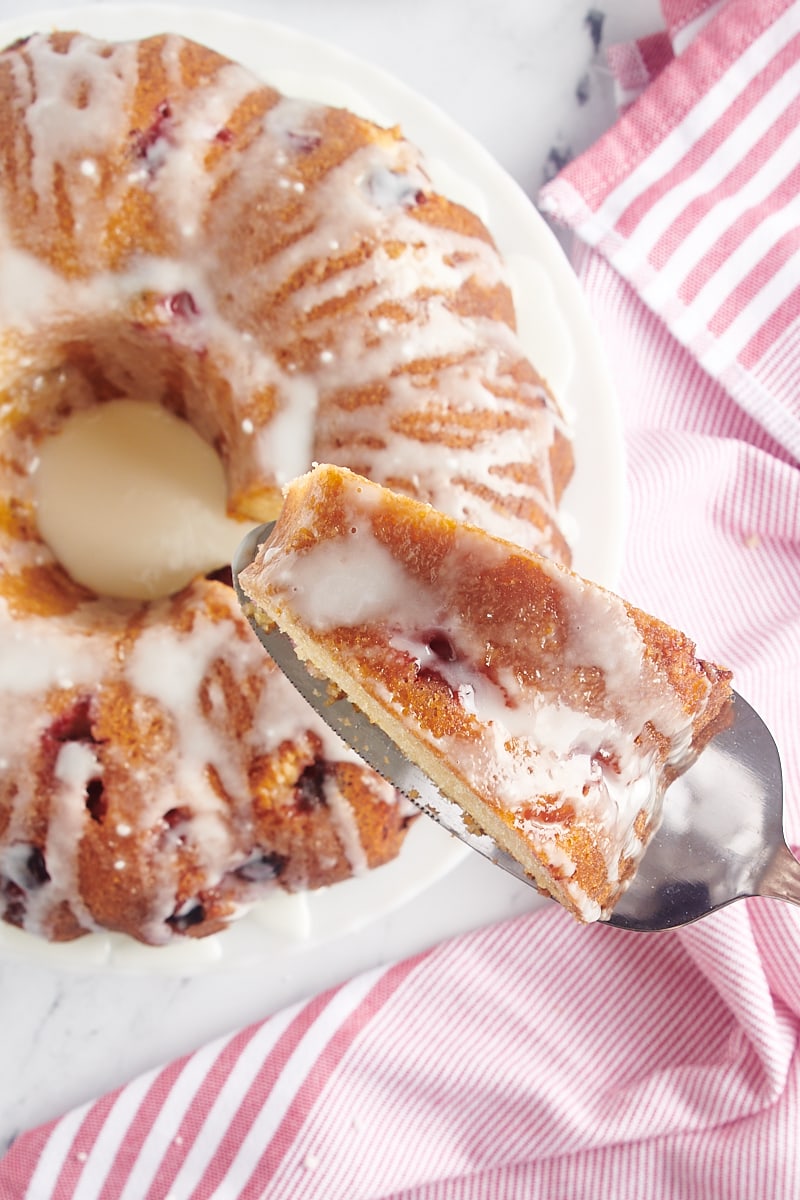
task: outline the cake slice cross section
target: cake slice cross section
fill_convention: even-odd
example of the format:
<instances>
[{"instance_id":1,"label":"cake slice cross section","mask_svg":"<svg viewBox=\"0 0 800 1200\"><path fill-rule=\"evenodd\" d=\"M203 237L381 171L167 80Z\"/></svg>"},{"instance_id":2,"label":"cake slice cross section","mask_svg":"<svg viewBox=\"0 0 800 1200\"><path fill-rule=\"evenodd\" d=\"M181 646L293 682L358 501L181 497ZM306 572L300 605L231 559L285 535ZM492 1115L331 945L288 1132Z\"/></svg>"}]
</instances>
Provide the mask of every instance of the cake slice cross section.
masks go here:
<instances>
[{"instance_id":1,"label":"cake slice cross section","mask_svg":"<svg viewBox=\"0 0 800 1200\"><path fill-rule=\"evenodd\" d=\"M275 624L292 638L297 654L342 691L463 810L467 819L520 862L536 884L585 922L608 914L634 872L659 821L665 791L727 720L731 702L730 671L698 658L690 638L604 588L551 561L332 465L319 466L289 485L275 530L239 580L263 626Z\"/></svg>"}]
</instances>

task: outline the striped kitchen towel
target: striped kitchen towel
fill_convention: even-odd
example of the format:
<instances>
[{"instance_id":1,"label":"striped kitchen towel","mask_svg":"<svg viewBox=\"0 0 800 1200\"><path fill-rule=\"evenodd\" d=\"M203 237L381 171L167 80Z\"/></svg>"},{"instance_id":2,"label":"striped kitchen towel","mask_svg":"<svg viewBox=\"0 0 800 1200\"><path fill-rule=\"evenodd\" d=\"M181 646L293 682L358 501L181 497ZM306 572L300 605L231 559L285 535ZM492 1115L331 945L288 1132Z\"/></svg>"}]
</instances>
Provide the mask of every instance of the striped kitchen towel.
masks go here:
<instances>
[{"instance_id":1,"label":"striped kitchen towel","mask_svg":"<svg viewBox=\"0 0 800 1200\"><path fill-rule=\"evenodd\" d=\"M800 389L797 385L800 344L800 281L797 252L800 241L800 7L792 0L728 0L725 4L671 1L665 8L673 23L673 58L641 45L612 59L629 94L653 71L656 77L597 144L565 169L540 198L545 212L571 227L582 242L598 250L692 355L796 460L800 458ZM693 15L681 21L678 8Z\"/></svg>"},{"instance_id":2,"label":"striped kitchen towel","mask_svg":"<svg viewBox=\"0 0 800 1200\"><path fill-rule=\"evenodd\" d=\"M684 930L656 936L580 927L556 907L448 942L414 959L376 970L230 1035L19 1138L0 1165L1 1200L610 1200L796 1200L800 1195L800 910L775 902L749 900ZM732 665L740 688L772 725L785 762L788 839L800 844L800 604L800 472L798 301L794 277L800 208L795 152L800 64L800 2L664 0L667 39L613 51L626 109L614 129L545 188L541 205L576 231L577 268L615 374L626 430L630 522L622 591L692 633L702 653Z\"/></svg>"}]
</instances>

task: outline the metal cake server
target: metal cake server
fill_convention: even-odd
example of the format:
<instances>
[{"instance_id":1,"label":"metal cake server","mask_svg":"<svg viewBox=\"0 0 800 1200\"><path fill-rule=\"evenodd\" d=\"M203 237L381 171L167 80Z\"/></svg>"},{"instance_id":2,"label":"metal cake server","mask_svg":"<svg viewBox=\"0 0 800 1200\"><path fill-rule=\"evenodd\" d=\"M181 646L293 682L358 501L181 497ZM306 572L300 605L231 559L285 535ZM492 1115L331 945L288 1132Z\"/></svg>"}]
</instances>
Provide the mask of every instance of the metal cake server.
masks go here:
<instances>
[{"instance_id":1,"label":"metal cake server","mask_svg":"<svg viewBox=\"0 0 800 1200\"><path fill-rule=\"evenodd\" d=\"M783 833L783 787L779 753L766 724L742 697L735 693L733 720L728 728L716 736L689 771L671 785L665 802L662 823L650 844L634 878L606 920L611 926L638 931L666 930L693 922L742 897L765 896L800 904L800 863L788 848ZM239 573L252 562L260 545L269 537L274 523L257 527L241 542L232 565L235 592L259 640L284 674L325 721L366 762L449 831L524 883L536 886L520 865L488 837L468 828L459 807L444 797L434 783L401 753L389 737L340 694L333 698L327 681L311 674L295 654L291 640L276 628L264 630L252 616L252 607L237 581Z\"/></svg>"}]
</instances>

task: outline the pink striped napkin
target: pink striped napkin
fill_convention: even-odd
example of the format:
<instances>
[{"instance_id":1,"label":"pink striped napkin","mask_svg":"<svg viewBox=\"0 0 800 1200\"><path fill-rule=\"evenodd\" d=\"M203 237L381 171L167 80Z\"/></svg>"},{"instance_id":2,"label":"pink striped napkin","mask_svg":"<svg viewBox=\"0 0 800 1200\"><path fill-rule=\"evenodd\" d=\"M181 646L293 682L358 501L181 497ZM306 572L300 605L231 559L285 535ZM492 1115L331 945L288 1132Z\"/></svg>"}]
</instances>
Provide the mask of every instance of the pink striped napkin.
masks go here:
<instances>
[{"instance_id":1,"label":"pink striped napkin","mask_svg":"<svg viewBox=\"0 0 800 1200\"><path fill-rule=\"evenodd\" d=\"M212 1044L20 1138L0 1165L0 1198L171 1200L271 1197L277 1200L710 1200L798 1200L800 1183L800 911L773 901L742 902L685 931L649 936L578 926L556 908L453 940L420 957L372 972ZM634 600L693 632L701 651L735 667L739 688L768 718L784 754L789 839L800 843L799 751L800 575L800 321L796 245L800 223L797 143L800 131L800 3L786 0L664 0L667 33L610 53L625 112L613 129L545 189L541 205L578 235L577 267L616 375L626 423L631 517L623 590Z\"/></svg>"}]
</instances>

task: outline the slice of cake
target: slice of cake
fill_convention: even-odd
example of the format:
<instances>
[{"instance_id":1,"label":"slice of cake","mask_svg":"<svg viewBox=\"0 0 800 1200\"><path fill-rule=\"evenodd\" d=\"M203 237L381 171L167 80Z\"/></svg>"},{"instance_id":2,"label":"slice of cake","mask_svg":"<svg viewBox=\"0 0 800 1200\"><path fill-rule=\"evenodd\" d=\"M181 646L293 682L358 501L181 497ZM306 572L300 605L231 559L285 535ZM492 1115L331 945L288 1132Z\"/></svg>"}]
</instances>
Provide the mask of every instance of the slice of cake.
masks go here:
<instances>
[{"instance_id":1,"label":"slice of cake","mask_svg":"<svg viewBox=\"0 0 800 1200\"><path fill-rule=\"evenodd\" d=\"M634 871L659 820L664 791L728 718L730 672L698 659L689 638L569 570L336 467L322 465L289 485L274 533L239 579L264 625L275 623L292 638L298 654L347 694L486 833L521 863L538 885L584 921L596 920L611 908Z\"/></svg>"}]
</instances>

